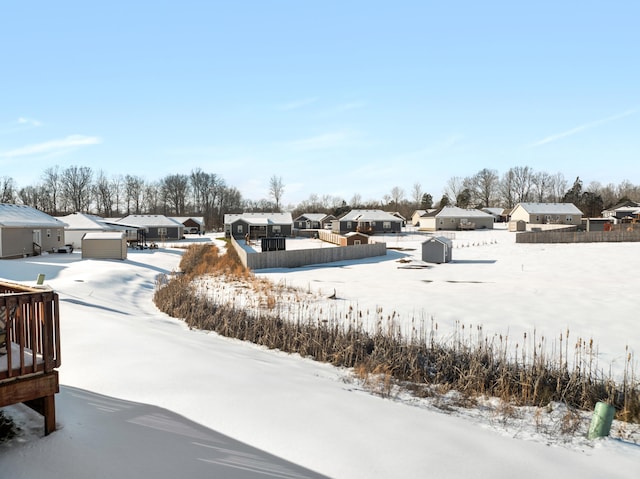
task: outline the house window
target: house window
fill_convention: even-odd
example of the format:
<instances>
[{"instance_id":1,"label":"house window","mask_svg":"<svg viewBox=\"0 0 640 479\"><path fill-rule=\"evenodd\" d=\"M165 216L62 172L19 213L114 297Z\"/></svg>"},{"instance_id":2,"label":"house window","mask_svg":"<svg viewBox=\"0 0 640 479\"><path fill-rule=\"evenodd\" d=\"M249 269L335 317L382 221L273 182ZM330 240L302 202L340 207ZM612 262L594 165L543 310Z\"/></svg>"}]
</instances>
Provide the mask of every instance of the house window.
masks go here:
<instances>
[{"instance_id":1,"label":"house window","mask_svg":"<svg viewBox=\"0 0 640 479\"><path fill-rule=\"evenodd\" d=\"M167 235L167 228L165 227L159 227L158 230L158 235L161 237L166 237Z\"/></svg>"},{"instance_id":2,"label":"house window","mask_svg":"<svg viewBox=\"0 0 640 479\"><path fill-rule=\"evenodd\" d=\"M51 236L51 231L52 230L48 229L46 231L46 235L49 239Z\"/></svg>"},{"instance_id":3,"label":"house window","mask_svg":"<svg viewBox=\"0 0 640 479\"><path fill-rule=\"evenodd\" d=\"M540 221L540 216L536 216L536 222L539 223Z\"/></svg>"},{"instance_id":4,"label":"house window","mask_svg":"<svg viewBox=\"0 0 640 479\"><path fill-rule=\"evenodd\" d=\"M273 225L272 228L272 232L276 234L279 234L281 231L281 225Z\"/></svg>"},{"instance_id":5,"label":"house window","mask_svg":"<svg viewBox=\"0 0 640 479\"><path fill-rule=\"evenodd\" d=\"M350 221L349 220L346 224L347 229L351 229L352 227L352 222Z\"/></svg>"},{"instance_id":6,"label":"house window","mask_svg":"<svg viewBox=\"0 0 640 479\"><path fill-rule=\"evenodd\" d=\"M57 241L60 242L61 242L62 238L61 237L61 230L57 230Z\"/></svg>"},{"instance_id":7,"label":"house window","mask_svg":"<svg viewBox=\"0 0 640 479\"><path fill-rule=\"evenodd\" d=\"M440 225L443 225L444 224L444 220L442 219L439 220Z\"/></svg>"},{"instance_id":8,"label":"house window","mask_svg":"<svg viewBox=\"0 0 640 479\"><path fill-rule=\"evenodd\" d=\"M384 221L383 224L383 229L388 230L386 229L391 229L391 222L387 221Z\"/></svg>"},{"instance_id":9,"label":"house window","mask_svg":"<svg viewBox=\"0 0 640 479\"><path fill-rule=\"evenodd\" d=\"M243 233L243 225L239 224L238 226L237 224L237 232L239 233Z\"/></svg>"},{"instance_id":10,"label":"house window","mask_svg":"<svg viewBox=\"0 0 640 479\"><path fill-rule=\"evenodd\" d=\"M566 222L568 223L572 223L573 219L571 215L567 215L566 218Z\"/></svg>"},{"instance_id":11,"label":"house window","mask_svg":"<svg viewBox=\"0 0 640 479\"><path fill-rule=\"evenodd\" d=\"M361 240L354 240L354 245L361 245Z\"/></svg>"},{"instance_id":12,"label":"house window","mask_svg":"<svg viewBox=\"0 0 640 479\"><path fill-rule=\"evenodd\" d=\"M373 221L372 220L371 225L375 227L376 223L377 222ZM386 227L385 225L388 223L386 222L383 223L383 228L387 228Z\"/></svg>"}]
</instances>

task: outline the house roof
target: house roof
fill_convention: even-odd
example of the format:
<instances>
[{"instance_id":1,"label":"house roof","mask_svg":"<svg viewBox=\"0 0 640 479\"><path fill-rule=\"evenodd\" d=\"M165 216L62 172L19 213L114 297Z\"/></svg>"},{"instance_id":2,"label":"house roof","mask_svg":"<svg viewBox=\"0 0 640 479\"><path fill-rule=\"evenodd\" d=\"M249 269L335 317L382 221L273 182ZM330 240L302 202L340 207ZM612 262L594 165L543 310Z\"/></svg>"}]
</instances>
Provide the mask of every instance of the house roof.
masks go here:
<instances>
[{"instance_id":1,"label":"house roof","mask_svg":"<svg viewBox=\"0 0 640 479\"><path fill-rule=\"evenodd\" d=\"M224 224L230 224L240 220L242 220L249 224L254 225L291 225L293 222L291 213L242 213L238 214L224 214Z\"/></svg>"},{"instance_id":2,"label":"house roof","mask_svg":"<svg viewBox=\"0 0 640 479\"><path fill-rule=\"evenodd\" d=\"M305 219L312 221L322 222L328 215L323 213L307 213L302 215L301 215L294 220L297 221L302 221Z\"/></svg>"},{"instance_id":3,"label":"house roof","mask_svg":"<svg viewBox=\"0 0 640 479\"><path fill-rule=\"evenodd\" d=\"M130 215L118 220L114 223L133 225L133 226L156 227L182 227L185 226L175 220L162 215Z\"/></svg>"},{"instance_id":4,"label":"house roof","mask_svg":"<svg viewBox=\"0 0 640 479\"><path fill-rule=\"evenodd\" d=\"M64 228L71 231L76 230L92 230L101 231L111 229L105 222L103 218L98 216L78 212L63 217L57 218L68 225Z\"/></svg>"},{"instance_id":5,"label":"house roof","mask_svg":"<svg viewBox=\"0 0 640 479\"><path fill-rule=\"evenodd\" d=\"M553 215L574 214L582 215L583 213L572 203L519 203L514 209L514 210L519 207L523 208L529 214Z\"/></svg>"},{"instance_id":6,"label":"house roof","mask_svg":"<svg viewBox=\"0 0 640 479\"><path fill-rule=\"evenodd\" d=\"M499 216L503 215L505 210L503 208L493 207L486 207L481 209L484 211L495 216Z\"/></svg>"},{"instance_id":7,"label":"house roof","mask_svg":"<svg viewBox=\"0 0 640 479\"><path fill-rule=\"evenodd\" d=\"M4 203L0 203L0 226L5 227L36 227L59 228L64 228L65 224L64 222L47 214L29 206Z\"/></svg>"},{"instance_id":8,"label":"house roof","mask_svg":"<svg viewBox=\"0 0 640 479\"><path fill-rule=\"evenodd\" d=\"M382 221L401 222L402 220L390 213L380 210L352 210L340 218L340 221Z\"/></svg>"},{"instance_id":9,"label":"house roof","mask_svg":"<svg viewBox=\"0 0 640 479\"><path fill-rule=\"evenodd\" d=\"M456 206L444 206L438 210L428 213L423 216L433 216L439 218L482 218L493 217L492 215L481 210L473 209L466 209L460 208Z\"/></svg>"},{"instance_id":10,"label":"house roof","mask_svg":"<svg viewBox=\"0 0 640 479\"><path fill-rule=\"evenodd\" d=\"M179 222L179 223L184 224L186 221L191 220L197 223L202 226L204 226L204 218L202 217L169 217L172 219Z\"/></svg>"}]
</instances>

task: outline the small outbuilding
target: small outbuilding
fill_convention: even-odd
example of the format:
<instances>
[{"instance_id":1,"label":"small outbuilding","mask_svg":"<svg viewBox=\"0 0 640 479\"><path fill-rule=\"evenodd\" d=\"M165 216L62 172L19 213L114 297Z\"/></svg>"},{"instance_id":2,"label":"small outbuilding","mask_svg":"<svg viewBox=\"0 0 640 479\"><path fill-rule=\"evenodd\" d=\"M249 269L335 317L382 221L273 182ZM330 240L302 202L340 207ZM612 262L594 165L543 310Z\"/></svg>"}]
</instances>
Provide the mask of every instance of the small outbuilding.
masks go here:
<instances>
[{"instance_id":1,"label":"small outbuilding","mask_svg":"<svg viewBox=\"0 0 640 479\"><path fill-rule=\"evenodd\" d=\"M446 263L452 261L452 253L453 245L451 240L442 236L435 236L437 237L432 237L422 243L422 261L433 263Z\"/></svg>"},{"instance_id":2,"label":"small outbuilding","mask_svg":"<svg viewBox=\"0 0 640 479\"><path fill-rule=\"evenodd\" d=\"M340 238L340 246L365 245L369 243L369 236L365 234L356 232L347 233Z\"/></svg>"},{"instance_id":3,"label":"small outbuilding","mask_svg":"<svg viewBox=\"0 0 640 479\"><path fill-rule=\"evenodd\" d=\"M82 241L82 259L118 259L123 260L127 258L127 242L125 232L93 232L84 234Z\"/></svg>"}]
</instances>

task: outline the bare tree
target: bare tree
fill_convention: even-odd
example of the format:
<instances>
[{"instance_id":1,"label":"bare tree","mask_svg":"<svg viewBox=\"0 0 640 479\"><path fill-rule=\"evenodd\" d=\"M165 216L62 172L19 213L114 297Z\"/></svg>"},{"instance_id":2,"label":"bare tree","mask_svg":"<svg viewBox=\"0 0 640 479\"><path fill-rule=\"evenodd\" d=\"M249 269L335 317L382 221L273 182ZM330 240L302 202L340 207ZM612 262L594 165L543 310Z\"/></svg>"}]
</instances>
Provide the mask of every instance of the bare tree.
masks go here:
<instances>
[{"instance_id":1,"label":"bare tree","mask_svg":"<svg viewBox=\"0 0 640 479\"><path fill-rule=\"evenodd\" d=\"M392 188L390 195L390 202L393 203L393 206L396 211L399 209L399 205L403 200L405 196L405 193L403 189L397 186L396 186Z\"/></svg>"},{"instance_id":2,"label":"bare tree","mask_svg":"<svg viewBox=\"0 0 640 479\"><path fill-rule=\"evenodd\" d=\"M551 202L561 202L564 195L567 189L567 182L562 173L559 172L552 176L551 175L550 192L550 198Z\"/></svg>"},{"instance_id":3,"label":"bare tree","mask_svg":"<svg viewBox=\"0 0 640 479\"><path fill-rule=\"evenodd\" d=\"M413 184L411 192L413 202L415 206L415 209L418 209L421 203L424 192L420 183L417 182Z\"/></svg>"},{"instance_id":4,"label":"bare tree","mask_svg":"<svg viewBox=\"0 0 640 479\"><path fill-rule=\"evenodd\" d=\"M350 204L352 208L356 209L360 208L360 207L362 203L362 196L358 193L354 193L350 201Z\"/></svg>"},{"instance_id":5,"label":"bare tree","mask_svg":"<svg viewBox=\"0 0 640 479\"><path fill-rule=\"evenodd\" d=\"M473 200L481 207L489 207L493 205L496 200L499 186L499 179L497 171L485 168L481 170L473 176L468 186L472 194Z\"/></svg>"},{"instance_id":6,"label":"bare tree","mask_svg":"<svg viewBox=\"0 0 640 479\"><path fill-rule=\"evenodd\" d=\"M92 187L92 181L93 173L90 167L79 167L74 165L67 168L62 172L62 191L67 203L74 212L90 212Z\"/></svg>"},{"instance_id":7,"label":"bare tree","mask_svg":"<svg viewBox=\"0 0 640 479\"><path fill-rule=\"evenodd\" d=\"M58 214L60 205L60 199L62 188L62 180L58 165L48 168L43 172L44 190L48 197L46 204L48 205L45 211L55 216Z\"/></svg>"},{"instance_id":8,"label":"bare tree","mask_svg":"<svg viewBox=\"0 0 640 479\"><path fill-rule=\"evenodd\" d=\"M15 182L12 177L5 176L0 179L0 203L14 203L16 198L16 187Z\"/></svg>"},{"instance_id":9,"label":"bare tree","mask_svg":"<svg viewBox=\"0 0 640 479\"><path fill-rule=\"evenodd\" d=\"M501 193L503 206L507 208L513 208L516 203L515 181L513 169L510 169L504 174L500 183L500 191Z\"/></svg>"},{"instance_id":10,"label":"bare tree","mask_svg":"<svg viewBox=\"0 0 640 479\"><path fill-rule=\"evenodd\" d=\"M101 169L97 175L94 187L94 193L96 206L98 214L104 217L108 217L112 216L113 210L113 196L112 183Z\"/></svg>"},{"instance_id":11,"label":"bare tree","mask_svg":"<svg viewBox=\"0 0 640 479\"><path fill-rule=\"evenodd\" d=\"M138 176L126 175L124 179L124 183L126 207L126 214L141 214L141 204L144 192L144 179Z\"/></svg>"},{"instance_id":12,"label":"bare tree","mask_svg":"<svg viewBox=\"0 0 640 479\"><path fill-rule=\"evenodd\" d=\"M530 195L533 183L533 170L527 166L522 167L518 166L513 168L512 168L514 175L514 187L516 195L516 203L525 202L529 201L531 196Z\"/></svg>"},{"instance_id":13,"label":"bare tree","mask_svg":"<svg viewBox=\"0 0 640 479\"><path fill-rule=\"evenodd\" d=\"M549 173L545 172L539 172L534 174L532 178L532 184L533 196L536 201L541 203L545 201L550 195L550 190L552 183L552 177Z\"/></svg>"},{"instance_id":14,"label":"bare tree","mask_svg":"<svg viewBox=\"0 0 640 479\"><path fill-rule=\"evenodd\" d=\"M166 212L170 212L178 216L184 215L185 211L186 201L189 190L189 179L186 175L178 174L166 176L161 182L162 195Z\"/></svg>"},{"instance_id":15,"label":"bare tree","mask_svg":"<svg viewBox=\"0 0 640 479\"><path fill-rule=\"evenodd\" d=\"M282 181L282 177L274 175L270 178L269 185L269 196L274 199L275 203L275 207L278 212L280 209L280 201L284 192L284 185Z\"/></svg>"},{"instance_id":16,"label":"bare tree","mask_svg":"<svg viewBox=\"0 0 640 479\"><path fill-rule=\"evenodd\" d=\"M454 176L449 179L446 184L444 193L448 198L449 200L457 198L460 193L464 188L464 179L458 176Z\"/></svg>"}]
</instances>

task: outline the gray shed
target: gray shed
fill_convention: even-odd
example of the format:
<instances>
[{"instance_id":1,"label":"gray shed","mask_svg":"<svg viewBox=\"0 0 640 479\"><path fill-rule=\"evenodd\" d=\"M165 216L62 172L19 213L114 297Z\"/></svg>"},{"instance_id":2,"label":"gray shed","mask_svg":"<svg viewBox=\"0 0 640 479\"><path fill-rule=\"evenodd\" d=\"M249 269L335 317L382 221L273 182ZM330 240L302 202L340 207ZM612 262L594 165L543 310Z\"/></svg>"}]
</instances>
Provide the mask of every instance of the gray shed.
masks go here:
<instances>
[{"instance_id":1,"label":"gray shed","mask_svg":"<svg viewBox=\"0 0 640 479\"><path fill-rule=\"evenodd\" d=\"M422 243L422 260L431 263L444 263L452 261L452 241L446 237L438 236L429 239Z\"/></svg>"},{"instance_id":2,"label":"gray shed","mask_svg":"<svg viewBox=\"0 0 640 479\"><path fill-rule=\"evenodd\" d=\"M119 259L123 260L127 258L127 244L125 232L91 232L84 235L82 239L82 258L103 259Z\"/></svg>"}]
</instances>

